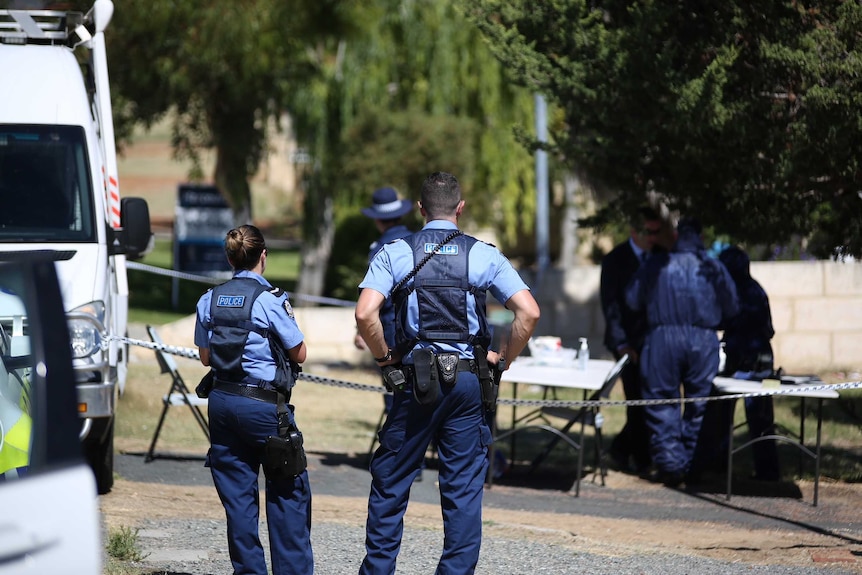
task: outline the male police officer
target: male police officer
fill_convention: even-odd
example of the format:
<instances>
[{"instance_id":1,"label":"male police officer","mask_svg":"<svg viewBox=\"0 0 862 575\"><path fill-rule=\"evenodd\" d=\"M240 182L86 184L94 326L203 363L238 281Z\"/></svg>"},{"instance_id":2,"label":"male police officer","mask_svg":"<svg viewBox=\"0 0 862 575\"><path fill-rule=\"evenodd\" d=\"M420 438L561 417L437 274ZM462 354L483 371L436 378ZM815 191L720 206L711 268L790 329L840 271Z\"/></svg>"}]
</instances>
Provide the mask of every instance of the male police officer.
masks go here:
<instances>
[{"instance_id":1,"label":"male police officer","mask_svg":"<svg viewBox=\"0 0 862 575\"><path fill-rule=\"evenodd\" d=\"M381 444L371 462L372 479L366 529L366 554L359 574L394 574L410 487L432 439L437 441L440 465L439 480L444 527L444 546L437 570L438 574L470 574L476 569L481 541L481 508L488 446L492 440L478 375L505 358L487 348L491 336L485 317L485 296L487 290L514 313L510 334L503 347L508 358L518 357L532 333L540 315L538 304L509 262L497 249L460 232L456 222L464 207L459 184L453 175L437 171L423 182L419 207L427 225L408 238L387 244L372 261L362 284L355 317L361 334L380 367L400 364L407 383L397 394L381 433ZM378 311L391 291L396 310L396 350L386 345Z\"/></svg>"}]
</instances>

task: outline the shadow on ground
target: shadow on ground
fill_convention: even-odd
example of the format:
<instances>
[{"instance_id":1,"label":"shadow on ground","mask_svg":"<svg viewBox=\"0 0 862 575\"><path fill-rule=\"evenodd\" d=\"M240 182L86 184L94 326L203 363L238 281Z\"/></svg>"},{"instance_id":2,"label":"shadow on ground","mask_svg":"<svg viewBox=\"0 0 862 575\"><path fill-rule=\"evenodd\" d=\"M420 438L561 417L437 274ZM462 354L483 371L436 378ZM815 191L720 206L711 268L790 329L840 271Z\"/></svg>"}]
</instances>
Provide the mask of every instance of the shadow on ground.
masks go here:
<instances>
[{"instance_id":1,"label":"shadow on ground","mask_svg":"<svg viewBox=\"0 0 862 575\"><path fill-rule=\"evenodd\" d=\"M494 485L540 490L570 492L575 488L576 468L573 464L548 463L533 469L531 461L516 462L512 463L506 461L501 465L498 458L495 476L490 482ZM797 484L790 480L780 481L761 481L740 477L734 477L732 483L731 496L746 496L762 498L776 498L803 499L803 493ZM366 453L357 453L313 452L319 459L321 465L328 467L346 466L364 471L368 470L369 459ZM712 473L704 476L696 483L682 485L679 489L688 493L699 493L724 496L727 492L726 474L720 473ZM581 479L582 489L586 482L601 486L601 477L595 467L585 466ZM425 466L426 470L436 472L439 464L435 454L429 451ZM610 470L609 473L622 473L617 470Z\"/></svg>"}]
</instances>

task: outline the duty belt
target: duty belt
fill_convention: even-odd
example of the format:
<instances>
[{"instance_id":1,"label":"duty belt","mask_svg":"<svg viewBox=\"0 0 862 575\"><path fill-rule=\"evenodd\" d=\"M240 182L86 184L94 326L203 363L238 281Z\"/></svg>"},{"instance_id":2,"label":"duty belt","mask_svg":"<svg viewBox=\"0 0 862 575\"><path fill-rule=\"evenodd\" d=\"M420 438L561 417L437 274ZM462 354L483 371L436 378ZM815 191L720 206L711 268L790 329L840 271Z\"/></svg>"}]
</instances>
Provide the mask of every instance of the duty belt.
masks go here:
<instances>
[{"instance_id":1,"label":"duty belt","mask_svg":"<svg viewBox=\"0 0 862 575\"><path fill-rule=\"evenodd\" d=\"M223 391L231 394L249 398L267 403L278 404L278 393L273 390L269 390L253 385L247 385L217 380L216 381L213 389Z\"/></svg>"},{"instance_id":2,"label":"duty belt","mask_svg":"<svg viewBox=\"0 0 862 575\"><path fill-rule=\"evenodd\" d=\"M457 371L460 372L466 371L470 372L477 373L477 368L475 360L471 359L459 359L458 364ZM406 377L408 374L411 378L414 373L414 366L411 364L403 364L402 367Z\"/></svg>"}]
</instances>

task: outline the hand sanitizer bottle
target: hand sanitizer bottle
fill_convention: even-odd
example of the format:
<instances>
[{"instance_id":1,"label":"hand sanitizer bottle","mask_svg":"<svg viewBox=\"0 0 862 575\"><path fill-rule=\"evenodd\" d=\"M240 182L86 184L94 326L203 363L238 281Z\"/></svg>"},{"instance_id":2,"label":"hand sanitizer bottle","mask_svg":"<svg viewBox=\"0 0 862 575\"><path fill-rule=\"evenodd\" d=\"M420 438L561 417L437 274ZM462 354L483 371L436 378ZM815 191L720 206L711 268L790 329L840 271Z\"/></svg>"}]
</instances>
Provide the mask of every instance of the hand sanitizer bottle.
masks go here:
<instances>
[{"instance_id":1,"label":"hand sanitizer bottle","mask_svg":"<svg viewBox=\"0 0 862 575\"><path fill-rule=\"evenodd\" d=\"M587 340L587 338L583 337L579 339L580 344L578 354L578 361L580 370L586 370L589 359L589 350Z\"/></svg>"}]
</instances>

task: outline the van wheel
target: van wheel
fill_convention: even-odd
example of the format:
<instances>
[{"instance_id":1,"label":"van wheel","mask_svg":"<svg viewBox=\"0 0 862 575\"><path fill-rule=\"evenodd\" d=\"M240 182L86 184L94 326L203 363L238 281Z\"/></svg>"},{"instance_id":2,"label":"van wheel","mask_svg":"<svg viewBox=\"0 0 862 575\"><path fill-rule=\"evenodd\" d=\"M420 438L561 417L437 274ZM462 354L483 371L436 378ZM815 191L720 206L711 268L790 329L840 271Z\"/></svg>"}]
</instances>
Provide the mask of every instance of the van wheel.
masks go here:
<instances>
[{"instance_id":1,"label":"van wheel","mask_svg":"<svg viewBox=\"0 0 862 575\"><path fill-rule=\"evenodd\" d=\"M95 475L97 490L99 495L107 494L112 489L114 478L113 473L114 451L114 422L112 417L103 433L92 434L85 441L84 446L86 458Z\"/></svg>"}]
</instances>

